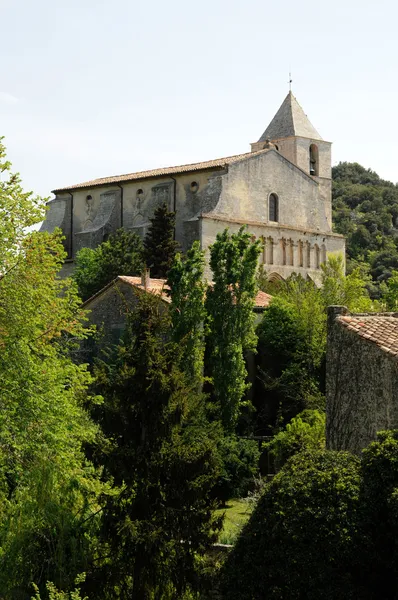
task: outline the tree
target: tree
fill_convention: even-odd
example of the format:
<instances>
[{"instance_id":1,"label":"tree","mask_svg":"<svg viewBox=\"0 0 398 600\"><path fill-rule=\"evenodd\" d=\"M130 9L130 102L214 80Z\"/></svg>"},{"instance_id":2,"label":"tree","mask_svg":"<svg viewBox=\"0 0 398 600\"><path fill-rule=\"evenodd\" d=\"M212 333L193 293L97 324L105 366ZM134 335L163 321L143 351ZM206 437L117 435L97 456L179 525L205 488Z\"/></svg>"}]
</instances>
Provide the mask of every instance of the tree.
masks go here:
<instances>
[{"instance_id":1,"label":"tree","mask_svg":"<svg viewBox=\"0 0 398 600\"><path fill-rule=\"evenodd\" d=\"M202 554L215 538L219 526L212 516L212 501L210 495L218 474L217 460L214 451L214 428L208 424L201 408L201 398L179 367L183 348L170 340L170 314L159 308L158 299L149 294L143 294L131 319L125 342L119 347L114 362L102 365L98 372L98 390L104 398L104 405L98 408L96 416L106 439L98 449L100 463L104 464L104 476L114 482L116 492L108 498L104 511L101 533L106 559L91 582L96 597L114 598L116 586L121 599L136 599L163 598L171 585L179 598L189 583L195 584L197 556Z\"/></svg>"},{"instance_id":2,"label":"tree","mask_svg":"<svg viewBox=\"0 0 398 600\"><path fill-rule=\"evenodd\" d=\"M320 292L311 281L306 281L300 276L292 276L281 286L278 296L274 297L257 329L258 337L258 353L257 357L258 379L256 383L254 403L257 409L256 432L269 435L305 409L324 408L324 377L323 372L326 347L326 313Z\"/></svg>"},{"instance_id":3,"label":"tree","mask_svg":"<svg viewBox=\"0 0 398 600\"><path fill-rule=\"evenodd\" d=\"M209 317L210 332L208 337L209 345L209 364L213 385L214 402L225 431L232 432L237 422L245 393L249 386L246 382L247 373L244 358L244 352L254 352L256 348L256 340L253 310L256 292L256 274L260 245L258 240L253 242L250 234L242 228L235 234L230 234L227 229L217 235L215 243L210 247L210 264L213 274L213 284L208 288L206 305Z\"/></svg>"},{"instance_id":4,"label":"tree","mask_svg":"<svg viewBox=\"0 0 398 600\"><path fill-rule=\"evenodd\" d=\"M258 442L254 440L241 438L234 435L222 437L219 441L217 448L221 469L221 471L214 490L214 496L225 506L226 501L232 498L239 498L246 497L255 487L256 481L259 477L259 466L260 452L258 448Z\"/></svg>"},{"instance_id":5,"label":"tree","mask_svg":"<svg viewBox=\"0 0 398 600\"><path fill-rule=\"evenodd\" d=\"M85 411L84 404L90 377L85 367L74 364L69 355L77 340L84 337L84 321L75 285L68 279L59 279L57 275L66 256L59 231L52 234L25 231L27 227L42 219L42 202L23 191L18 176L11 173L9 164L4 160L5 149L0 145L2 179L0 186L1 235L0 244L0 407L0 587L3 597L16 597L16 593L28 596L30 583L33 579L43 586L46 577L63 584L74 578L73 568L80 569L91 551L89 540L96 522L90 518L92 508L97 506L98 486L93 468L84 458L83 445L95 437L96 429Z\"/></svg>"},{"instance_id":6,"label":"tree","mask_svg":"<svg viewBox=\"0 0 398 600\"><path fill-rule=\"evenodd\" d=\"M133 232L120 229L111 234L107 240L94 249L88 248L83 248L77 253L75 269L73 275L78 287L82 299L86 300L104 287L119 275L133 276L139 274L142 269L143 261L143 246L140 237Z\"/></svg>"},{"instance_id":7,"label":"tree","mask_svg":"<svg viewBox=\"0 0 398 600\"><path fill-rule=\"evenodd\" d=\"M382 298L382 302L386 304L387 309L393 311L397 311L398 307L398 271L393 269L391 276L387 282L381 282L380 287Z\"/></svg>"},{"instance_id":8,"label":"tree","mask_svg":"<svg viewBox=\"0 0 398 600\"><path fill-rule=\"evenodd\" d=\"M144 257L147 267L151 269L151 276L157 278L166 278L167 273L171 266L175 255L178 244L175 240L175 213L168 211L166 204L164 204L155 210L154 215L150 220L151 226L144 240Z\"/></svg>"},{"instance_id":9,"label":"tree","mask_svg":"<svg viewBox=\"0 0 398 600\"><path fill-rule=\"evenodd\" d=\"M200 250L200 243L195 241L184 260L178 252L168 273L167 283L170 289L171 304L170 309L172 329L172 338L175 343L182 345L183 351L181 357L181 368L200 389L203 379L205 340L205 324L206 320L205 299L206 284L203 279L204 269L204 252Z\"/></svg>"},{"instance_id":10,"label":"tree","mask_svg":"<svg viewBox=\"0 0 398 600\"><path fill-rule=\"evenodd\" d=\"M336 256L330 255L326 264L321 265L322 273L322 284L321 293L325 307L332 305L340 305L348 307L351 312L369 312L375 310L378 304L371 301L367 288L371 278L365 270L358 267L352 270L350 274L344 276L344 261L341 255Z\"/></svg>"},{"instance_id":11,"label":"tree","mask_svg":"<svg viewBox=\"0 0 398 600\"><path fill-rule=\"evenodd\" d=\"M332 193L333 219L337 233L341 233L347 237L347 265L349 274L360 262L370 267L370 272L373 282L367 285L372 294L372 298L378 298L380 293L379 287L380 282L388 280L391 275L391 271L398 268L398 246L396 232L398 224L398 185L388 181L383 180L373 171L366 169L357 163L341 163L332 169L333 185Z\"/></svg>"},{"instance_id":12,"label":"tree","mask_svg":"<svg viewBox=\"0 0 398 600\"><path fill-rule=\"evenodd\" d=\"M398 530L398 431L391 431L379 432L376 441L370 444L363 452L361 459L361 476L359 533L356 552L358 567L361 571L364 585L369 591L369 598L383 598L387 600L396 598L398 591L398 570L397 566L398 552L397 536Z\"/></svg>"},{"instance_id":13,"label":"tree","mask_svg":"<svg viewBox=\"0 0 398 600\"><path fill-rule=\"evenodd\" d=\"M306 409L295 417L287 424L285 428L276 434L271 441L266 443L264 448L272 458L276 470L279 471L284 465L288 459L299 452L306 450L310 451L325 450L325 413L318 410L310 410Z\"/></svg>"},{"instance_id":14,"label":"tree","mask_svg":"<svg viewBox=\"0 0 398 600\"><path fill-rule=\"evenodd\" d=\"M268 485L249 521L243 530L222 571L222 590L224 598L230 600L261 600L265 598L287 598L307 600L317 600L321 598L333 600L362 598L355 580L355 574L352 570L354 541L357 531L356 517L359 499L360 476L358 459L348 453L326 451L310 452L306 451L293 456Z\"/></svg>"}]
</instances>

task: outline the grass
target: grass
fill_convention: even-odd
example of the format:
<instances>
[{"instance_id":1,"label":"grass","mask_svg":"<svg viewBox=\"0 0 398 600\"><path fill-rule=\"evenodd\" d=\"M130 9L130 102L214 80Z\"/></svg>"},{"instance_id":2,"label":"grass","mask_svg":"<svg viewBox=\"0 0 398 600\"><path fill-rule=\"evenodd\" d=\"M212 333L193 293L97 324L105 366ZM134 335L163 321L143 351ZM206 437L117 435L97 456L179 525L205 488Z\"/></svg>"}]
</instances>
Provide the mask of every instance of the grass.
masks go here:
<instances>
[{"instance_id":1,"label":"grass","mask_svg":"<svg viewBox=\"0 0 398 600\"><path fill-rule=\"evenodd\" d=\"M217 509L216 514L221 515L225 513L224 523L219 537L218 542L222 544L234 544L243 526L248 520L253 509L252 503L245 499L236 499L227 501L226 508Z\"/></svg>"}]
</instances>

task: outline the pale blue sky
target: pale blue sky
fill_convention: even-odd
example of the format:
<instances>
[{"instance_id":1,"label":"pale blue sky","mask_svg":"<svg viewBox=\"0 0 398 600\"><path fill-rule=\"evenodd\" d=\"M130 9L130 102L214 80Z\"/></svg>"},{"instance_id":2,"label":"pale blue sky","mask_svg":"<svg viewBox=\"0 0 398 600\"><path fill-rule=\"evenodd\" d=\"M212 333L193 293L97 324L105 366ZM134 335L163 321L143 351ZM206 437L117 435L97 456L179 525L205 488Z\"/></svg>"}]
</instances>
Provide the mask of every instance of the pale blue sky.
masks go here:
<instances>
[{"instance_id":1,"label":"pale blue sky","mask_svg":"<svg viewBox=\"0 0 398 600\"><path fill-rule=\"evenodd\" d=\"M0 135L4 135L10 159L22 175L25 187L47 197L52 189L94 178L221 157L250 150L249 143L258 139L288 92L288 72L292 70L293 92L323 139L333 142L333 161L356 161L377 171L381 176L398 182L398 123L397 36L398 4L393 0L335 0L326 3L321 0L203 0L196 3L179 0L137 2L125 0L0 0L0 14L2 53L0 85Z\"/></svg>"}]
</instances>

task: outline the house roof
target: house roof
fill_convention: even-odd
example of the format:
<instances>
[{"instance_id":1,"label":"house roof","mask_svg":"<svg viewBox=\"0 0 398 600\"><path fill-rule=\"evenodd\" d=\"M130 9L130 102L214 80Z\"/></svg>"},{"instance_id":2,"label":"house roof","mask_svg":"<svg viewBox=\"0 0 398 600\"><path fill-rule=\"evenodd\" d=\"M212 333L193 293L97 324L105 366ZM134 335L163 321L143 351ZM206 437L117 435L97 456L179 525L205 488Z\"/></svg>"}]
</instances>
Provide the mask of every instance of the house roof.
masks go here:
<instances>
[{"instance_id":1,"label":"house roof","mask_svg":"<svg viewBox=\"0 0 398 600\"><path fill-rule=\"evenodd\" d=\"M169 288L166 283L165 279L148 278L147 287L142 284L142 278L133 276L118 276L118 277L93 296L84 302L83 306L85 306L98 297L106 290L119 281L127 284L139 290L145 291L159 295L163 301L170 303L171 301L170 297L168 294ZM255 301L254 309L260 311L267 307L272 299L272 296L262 291L258 291Z\"/></svg>"},{"instance_id":2,"label":"house roof","mask_svg":"<svg viewBox=\"0 0 398 600\"><path fill-rule=\"evenodd\" d=\"M276 140L282 138L295 136L321 140L323 139L311 123L291 91L290 91L270 123L258 141L264 143L267 139Z\"/></svg>"},{"instance_id":3,"label":"house roof","mask_svg":"<svg viewBox=\"0 0 398 600\"><path fill-rule=\"evenodd\" d=\"M398 359L398 313L379 313L377 314L356 314L336 317L336 321L349 330L355 333L361 337L377 345L382 350Z\"/></svg>"},{"instance_id":4,"label":"house roof","mask_svg":"<svg viewBox=\"0 0 398 600\"><path fill-rule=\"evenodd\" d=\"M54 194L60 192L94 187L112 184L122 183L149 178L179 174L193 172L210 169L222 169L232 163L268 152L268 148L254 152L250 152L231 156L207 161L182 165L143 171L120 175L107 177L96 179L73 185L52 190Z\"/></svg>"}]
</instances>

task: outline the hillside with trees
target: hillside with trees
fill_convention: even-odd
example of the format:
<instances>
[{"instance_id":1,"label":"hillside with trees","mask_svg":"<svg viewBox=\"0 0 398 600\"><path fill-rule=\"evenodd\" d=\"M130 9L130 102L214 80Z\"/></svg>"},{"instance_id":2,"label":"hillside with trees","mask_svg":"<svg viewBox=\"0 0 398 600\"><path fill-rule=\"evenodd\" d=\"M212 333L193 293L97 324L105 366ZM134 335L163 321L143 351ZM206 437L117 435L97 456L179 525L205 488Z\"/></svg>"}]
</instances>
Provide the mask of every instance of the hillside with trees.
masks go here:
<instances>
[{"instance_id":1,"label":"hillside with trees","mask_svg":"<svg viewBox=\"0 0 398 600\"><path fill-rule=\"evenodd\" d=\"M383 180L372 170L366 169L357 163L343 162L332 168L333 186L333 221L335 231L346 236L347 240L346 252L347 256L347 268L348 272L360 264L368 267L373 282L369 287L372 296L376 298L380 297L381 291L380 284L391 277L393 270L398 269L398 184Z\"/></svg>"}]
</instances>

